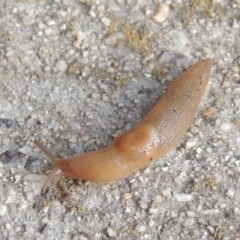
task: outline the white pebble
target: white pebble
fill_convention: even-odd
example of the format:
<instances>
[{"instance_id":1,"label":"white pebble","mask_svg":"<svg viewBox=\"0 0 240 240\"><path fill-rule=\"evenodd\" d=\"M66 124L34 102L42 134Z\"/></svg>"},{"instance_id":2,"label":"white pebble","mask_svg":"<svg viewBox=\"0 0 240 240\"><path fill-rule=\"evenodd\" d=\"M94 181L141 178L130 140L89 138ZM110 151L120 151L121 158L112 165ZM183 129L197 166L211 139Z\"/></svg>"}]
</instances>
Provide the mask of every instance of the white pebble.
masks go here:
<instances>
[{"instance_id":1,"label":"white pebble","mask_svg":"<svg viewBox=\"0 0 240 240\"><path fill-rule=\"evenodd\" d=\"M112 228L108 228L107 231L109 237L116 237L117 234L116 233Z\"/></svg>"},{"instance_id":2,"label":"white pebble","mask_svg":"<svg viewBox=\"0 0 240 240\"><path fill-rule=\"evenodd\" d=\"M66 62L67 61L61 60L60 60L56 63L56 67L57 71L61 72L65 72L67 70L68 66Z\"/></svg>"},{"instance_id":3,"label":"white pebble","mask_svg":"<svg viewBox=\"0 0 240 240\"><path fill-rule=\"evenodd\" d=\"M87 134L85 137L84 135L81 139L82 141L87 142L89 140L89 136Z\"/></svg>"},{"instance_id":4,"label":"white pebble","mask_svg":"<svg viewBox=\"0 0 240 240\"><path fill-rule=\"evenodd\" d=\"M57 23L53 20L49 20L45 23L49 26L57 25L55 24Z\"/></svg>"},{"instance_id":5,"label":"white pebble","mask_svg":"<svg viewBox=\"0 0 240 240\"><path fill-rule=\"evenodd\" d=\"M23 146L22 148L18 149L18 153L19 152L23 154L27 154L31 152L31 148L28 146Z\"/></svg>"},{"instance_id":6,"label":"white pebble","mask_svg":"<svg viewBox=\"0 0 240 240\"><path fill-rule=\"evenodd\" d=\"M75 137L71 137L69 140L69 142L74 143L78 142L77 141L77 140Z\"/></svg>"},{"instance_id":7,"label":"white pebble","mask_svg":"<svg viewBox=\"0 0 240 240\"><path fill-rule=\"evenodd\" d=\"M41 131L43 136L46 136L48 133L48 129L47 128L43 128L42 131Z\"/></svg>"},{"instance_id":8,"label":"white pebble","mask_svg":"<svg viewBox=\"0 0 240 240\"><path fill-rule=\"evenodd\" d=\"M187 216L192 218L196 216L195 212L191 211L187 211Z\"/></svg>"},{"instance_id":9,"label":"white pebble","mask_svg":"<svg viewBox=\"0 0 240 240\"><path fill-rule=\"evenodd\" d=\"M203 210L202 213L206 215L211 214L218 214L219 212L219 210L217 209L206 209L208 210Z\"/></svg>"},{"instance_id":10,"label":"white pebble","mask_svg":"<svg viewBox=\"0 0 240 240\"><path fill-rule=\"evenodd\" d=\"M111 24L111 20L109 18L103 17L101 20L102 23L107 27Z\"/></svg>"},{"instance_id":11,"label":"white pebble","mask_svg":"<svg viewBox=\"0 0 240 240\"><path fill-rule=\"evenodd\" d=\"M240 99L233 99L233 101L236 107L240 107Z\"/></svg>"},{"instance_id":12,"label":"white pebble","mask_svg":"<svg viewBox=\"0 0 240 240\"><path fill-rule=\"evenodd\" d=\"M163 22L167 17L169 13L169 8L167 4L161 3L162 4L158 4L154 12L151 17L151 18L154 22L159 23Z\"/></svg>"},{"instance_id":13,"label":"white pebble","mask_svg":"<svg viewBox=\"0 0 240 240\"><path fill-rule=\"evenodd\" d=\"M143 225L137 225L136 230L136 231L140 232L144 232L146 229L147 228Z\"/></svg>"},{"instance_id":14,"label":"white pebble","mask_svg":"<svg viewBox=\"0 0 240 240\"><path fill-rule=\"evenodd\" d=\"M33 16L27 16L29 15L25 16L22 18L22 22L25 26L29 26L33 24L35 21L35 17Z\"/></svg>"},{"instance_id":15,"label":"white pebble","mask_svg":"<svg viewBox=\"0 0 240 240\"><path fill-rule=\"evenodd\" d=\"M191 201L193 196L189 194L181 193L177 194L173 197L178 201L181 202L184 202Z\"/></svg>"},{"instance_id":16,"label":"white pebble","mask_svg":"<svg viewBox=\"0 0 240 240\"><path fill-rule=\"evenodd\" d=\"M148 224L150 228L151 227L154 227L156 225L155 221L151 220L150 220Z\"/></svg>"},{"instance_id":17,"label":"white pebble","mask_svg":"<svg viewBox=\"0 0 240 240\"><path fill-rule=\"evenodd\" d=\"M41 30L45 29L47 27L44 23L40 22L38 24L38 29Z\"/></svg>"},{"instance_id":18,"label":"white pebble","mask_svg":"<svg viewBox=\"0 0 240 240\"><path fill-rule=\"evenodd\" d=\"M29 225L27 225L25 229L28 233L33 234L35 231L33 227Z\"/></svg>"},{"instance_id":19,"label":"white pebble","mask_svg":"<svg viewBox=\"0 0 240 240\"><path fill-rule=\"evenodd\" d=\"M8 229L8 230L12 228L12 225L8 223L5 224L6 229Z\"/></svg>"},{"instance_id":20,"label":"white pebble","mask_svg":"<svg viewBox=\"0 0 240 240\"><path fill-rule=\"evenodd\" d=\"M105 40L106 45L111 46L112 46L116 45L117 41L117 39L115 35L111 35L107 37L106 42Z\"/></svg>"},{"instance_id":21,"label":"white pebble","mask_svg":"<svg viewBox=\"0 0 240 240\"><path fill-rule=\"evenodd\" d=\"M226 122L225 122L220 125L220 129L225 132L228 132L231 128L231 124Z\"/></svg>"},{"instance_id":22,"label":"white pebble","mask_svg":"<svg viewBox=\"0 0 240 240\"><path fill-rule=\"evenodd\" d=\"M4 216L7 212L7 207L4 205L0 203L0 216Z\"/></svg>"},{"instance_id":23,"label":"white pebble","mask_svg":"<svg viewBox=\"0 0 240 240\"><path fill-rule=\"evenodd\" d=\"M24 175L24 180L27 181L32 182L30 183L35 182L37 182L38 183L42 181L44 181L42 180L46 177L44 175L32 174L26 174L28 175Z\"/></svg>"},{"instance_id":24,"label":"white pebble","mask_svg":"<svg viewBox=\"0 0 240 240\"><path fill-rule=\"evenodd\" d=\"M0 113L2 113L6 114L6 111L7 113L10 109L11 111L12 105L12 104L6 100L4 99L0 99Z\"/></svg>"},{"instance_id":25,"label":"white pebble","mask_svg":"<svg viewBox=\"0 0 240 240\"><path fill-rule=\"evenodd\" d=\"M52 34L52 30L51 27L48 27L47 29L46 27L44 31L46 35L51 35Z\"/></svg>"},{"instance_id":26,"label":"white pebble","mask_svg":"<svg viewBox=\"0 0 240 240\"><path fill-rule=\"evenodd\" d=\"M186 143L185 145L186 149L190 149L194 147L196 144L196 139L194 138L189 138Z\"/></svg>"},{"instance_id":27,"label":"white pebble","mask_svg":"<svg viewBox=\"0 0 240 240\"><path fill-rule=\"evenodd\" d=\"M10 139L8 138L4 138L2 141L5 146L11 145L10 144Z\"/></svg>"},{"instance_id":28,"label":"white pebble","mask_svg":"<svg viewBox=\"0 0 240 240\"><path fill-rule=\"evenodd\" d=\"M172 30L170 31L169 31L168 35L169 35L175 45L175 47L185 47L186 43L187 45L188 40L184 33L181 31L176 30Z\"/></svg>"},{"instance_id":29,"label":"white pebble","mask_svg":"<svg viewBox=\"0 0 240 240\"><path fill-rule=\"evenodd\" d=\"M228 191L226 193L227 196L232 197L235 195L235 191L234 193L233 189L228 189Z\"/></svg>"}]
</instances>

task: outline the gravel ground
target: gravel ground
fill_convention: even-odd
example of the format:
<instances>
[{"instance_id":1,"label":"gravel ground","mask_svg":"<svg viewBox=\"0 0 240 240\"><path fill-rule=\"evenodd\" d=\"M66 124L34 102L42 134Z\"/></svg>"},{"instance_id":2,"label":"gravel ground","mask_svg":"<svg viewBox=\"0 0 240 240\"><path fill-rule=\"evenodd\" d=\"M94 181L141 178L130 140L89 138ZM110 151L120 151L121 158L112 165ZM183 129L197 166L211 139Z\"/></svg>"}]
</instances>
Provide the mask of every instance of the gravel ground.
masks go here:
<instances>
[{"instance_id":1,"label":"gravel ground","mask_svg":"<svg viewBox=\"0 0 240 240\"><path fill-rule=\"evenodd\" d=\"M0 212L0 240L31 239L73 240L108 239L172 240L181 239L240 239L240 193L239 189L240 175L240 79L239 75L240 55L240 0L188 0L167 0L158 8L158 0L52 0L16 0L6 1L0 0ZM214 63L210 81L194 122L177 147L158 161L124 179L108 184L99 184L64 178L51 185L47 193L41 195L40 190L46 176L53 168L49 162L33 144L34 139L39 140L55 154L62 157L99 149L113 141L115 136L137 123L156 102L174 78L190 65L205 57L213 57Z\"/></svg>"}]
</instances>

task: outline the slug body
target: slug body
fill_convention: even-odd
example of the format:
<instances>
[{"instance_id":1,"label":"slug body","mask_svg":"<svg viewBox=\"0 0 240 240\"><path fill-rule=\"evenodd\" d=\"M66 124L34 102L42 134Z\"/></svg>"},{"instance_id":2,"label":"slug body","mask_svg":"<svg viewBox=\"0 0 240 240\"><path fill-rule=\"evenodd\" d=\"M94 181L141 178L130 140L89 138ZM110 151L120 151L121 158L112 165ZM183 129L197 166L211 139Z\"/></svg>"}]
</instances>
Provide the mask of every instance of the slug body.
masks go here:
<instances>
[{"instance_id":1,"label":"slug body","mask_svg":"<svg viewBox=\"0 0 240 240\"><path fill-rule=\"evenodd\" d=\"M211 70L212 59L206 59L198 62L190 67L177 78L172 83L167 90L156 104L138 124L131 129L118 136L110 145L98 151L81 154L65 159L60 159L54 156L44 147L37 141L33 143L51 160L54 165L54 169L48 177L42 189L43 193L56 175L78 179L82 179L99 183L111 182L125 177L129 175L133 172L147 165L153 160L157 160L177 145L195 117L199 104L208 82Z\"/></svg>"}]
</instances>

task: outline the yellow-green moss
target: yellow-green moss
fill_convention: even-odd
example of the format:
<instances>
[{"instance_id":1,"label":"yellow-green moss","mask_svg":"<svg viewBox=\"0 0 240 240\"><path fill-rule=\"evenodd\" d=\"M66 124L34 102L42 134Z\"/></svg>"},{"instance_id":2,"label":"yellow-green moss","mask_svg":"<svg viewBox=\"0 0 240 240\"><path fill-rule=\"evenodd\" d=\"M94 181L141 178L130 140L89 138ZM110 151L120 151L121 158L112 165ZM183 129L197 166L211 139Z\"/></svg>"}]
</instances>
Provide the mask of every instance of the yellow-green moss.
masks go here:
<instances>
[{"instance_id":1,"label":"yellow-green moss","mask_svg":"<svg viewBox=\"0 0 240 240\"><path fill-rule=\"evenodd\" d=\"M210 187L214 187L216 185L216 181L215 177L208 177L206 181L207 183Z\"/></svg>"},{"instance_id":2,"label":"yellow-green moss","mask_svg":"<svg viewBox=\"0 0 240 240\"><path fill-rule=\"evenodd\" d=\"M147 30L147 27L144 26L140 28L135 26L135 25L123 20L113 18L112 17L110 26L108 28L108 33L110 34L114 34L120 31L123 35L122 39L117 42L120 44L125 44L131 48L132 49L139 52L144 55L148 55L150 52L150 45L149 43L152 38L152 33Z\"/></svg>"},{"instance_id":3,"label":"yellow-green moss","mask_svg":"<svg viewBox=\"0 0 240 240\"><path fill-rule=\"evenodd\" d=\"M82 70L82 66L78 63L73 63L75 64L70 64L69 68L68 69L68 73L71 74L80 74Z\"/></svg>"}]
</instances>

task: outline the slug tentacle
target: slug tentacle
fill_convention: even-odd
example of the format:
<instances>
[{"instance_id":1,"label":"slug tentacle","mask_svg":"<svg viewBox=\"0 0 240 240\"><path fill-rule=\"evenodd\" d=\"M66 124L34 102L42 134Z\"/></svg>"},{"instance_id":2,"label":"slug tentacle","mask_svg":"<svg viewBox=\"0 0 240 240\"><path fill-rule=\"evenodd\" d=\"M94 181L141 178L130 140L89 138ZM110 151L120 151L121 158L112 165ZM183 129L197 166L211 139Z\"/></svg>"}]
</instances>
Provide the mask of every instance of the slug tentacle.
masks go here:
<instances>
[{"instance_id":1,"label":"slug tentacle","mask_svg":"<svg viewBox=\"0 0 240 240\"><path fill-rule=\"evenodd\" d=\"M35 146L39 148L50 161L54 164L59 161L62 160L60 159L55 156L46 148L42 145L39 141L35 140L34 143Z\"/></svg>"},{"instance_id":2,"label":"slug tentacle","mask_svg":"<svg viewBox=\"0 0 240 240\"><path fill-rule=\"evenodd\" d=\"M52 182L56 176L60 176L61 172L62 172L60 168L56 167L54 167L53 171L48 175L41 189L41 193L42 193L46 192L47 188Z\"/></svg>"},{"instance_id":3,"label":"slug tentacle","mask_svg":"<svg viewBox=\"0 0 240 240\"><path fill-rule=\"evenodd\" d=\"M56 176L60 176L60 175L62 172L61 168L59 167L57 163L58 163L62 160L55 156L46 148L38 141L36 139L34 142L34 145L40 149L49 160L53 163L54 167L53 171L49 174L42 187L41 191L42 193L46 191L47 188Z\"/></svg>"}]
</instances>

